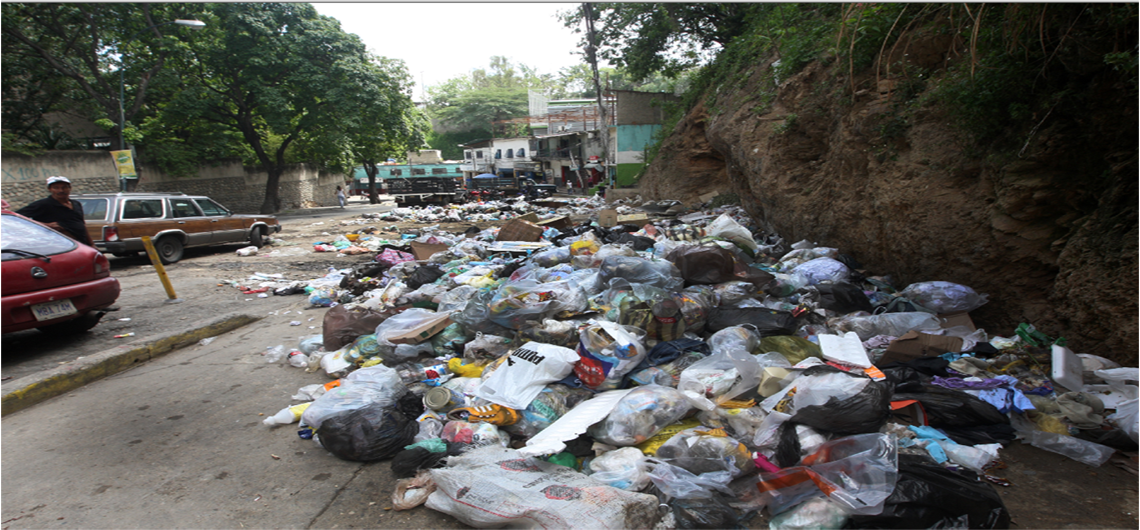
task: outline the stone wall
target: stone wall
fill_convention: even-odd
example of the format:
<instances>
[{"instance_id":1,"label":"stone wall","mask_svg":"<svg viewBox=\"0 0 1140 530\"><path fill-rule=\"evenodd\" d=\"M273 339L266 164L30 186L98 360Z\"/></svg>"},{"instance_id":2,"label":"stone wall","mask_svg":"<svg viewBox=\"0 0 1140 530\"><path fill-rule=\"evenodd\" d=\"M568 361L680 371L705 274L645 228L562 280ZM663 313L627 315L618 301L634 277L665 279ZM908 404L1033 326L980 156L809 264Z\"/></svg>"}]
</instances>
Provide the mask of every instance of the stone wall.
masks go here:
<instances>
[{"instance_id":1,"label":"stone wall","mask_svg":"<svg viewBox=\"0 0 1140 530\"><path fill-rule=\"evenodd\" d=\"M18 154L4 153L0 161L0 172L2 176L0 183L0 195L16 209L20 208L35 200L47 197L46 178L50 176L66 176L71 180L74 193L101 193L114 192L119 189L118 173L110 154L105 151L58 151L50 154L32 157Z\"/></svg>"},{"instance_id":2,"label":"stone wall","mask_svg":"<svg viewBox=\"0 0 1140 530\"><path fill-rule=\"evenodd\" d=\"M63 175L72 180L74 193L112 193L119 190L117 171L108 151L54 151L35 157L5 153L2 160L3 178L0 188L4 199L17 208L47 195L45 181L48 176ZM258 213L265 196L267 173L256 167L243 167L238 158L201 165L197 174L189 177L174 177L140 164L136 167L140 177L135 192L156 191L206 195L238 213ZM345 185L344 175L320 170L310 165L301 164L288 167L279 179L279 192L282 210L337 205L334 188Z\"/></svg>"}]
</instances>

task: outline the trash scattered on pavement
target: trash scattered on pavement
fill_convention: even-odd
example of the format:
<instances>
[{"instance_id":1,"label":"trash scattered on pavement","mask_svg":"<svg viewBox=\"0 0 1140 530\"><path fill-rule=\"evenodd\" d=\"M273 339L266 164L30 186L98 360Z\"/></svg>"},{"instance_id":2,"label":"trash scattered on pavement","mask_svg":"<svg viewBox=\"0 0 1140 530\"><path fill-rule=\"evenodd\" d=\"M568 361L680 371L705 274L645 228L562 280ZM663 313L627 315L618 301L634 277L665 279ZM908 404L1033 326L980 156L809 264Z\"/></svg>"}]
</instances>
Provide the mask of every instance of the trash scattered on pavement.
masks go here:
<instances>
[{"instance_id":1,"label":"trash scattered on pavement","mask_svg":"<svg viewBox=\"0 0 1140 530\"><path fill-rule=\"evenodd\" d=\"M523 524L601 527L733 527L759 512L774 528L861 526L1009 526L1010 516L993 486L1018 487L1016 480L1000 476L1002 448L1016 440L1098 467L1118 450L1137 450L1138 373L1097 354L1079 354L1026 322L1007 338L976 327L969 315L989 298L965 285L935 279L902 285L866 269L851 255L806 240L789 244L776 234L764 232L739 206L692 210L676 203L633 200L607 205L597 197L557 201L504 200L445 206L407 207L326 225L328 232L310 250L358 257L307 281L261 273L223 283L260 296L305 295L309 307L327 307L319 334L268 348L264 359L316 373L265 425L299 424L296 432L343 460L389 460L399 481L391 501L397 511L424 505L477 527ZM460 234L441 229L439 223L472 223ZM401 230L393 222L428 224Z\"/></svg>"},{"instance_id":2,"label":"trash scattered on pavement","mask_svg":"<svg viewBox=\"0 0 1140 530\"><path fill-rule=\"evenodd\" d=\"M133 337L136 335L135 332L130 332L124 334L116 335L112 338L124 338Z\"/></svg>"}]
</instances>

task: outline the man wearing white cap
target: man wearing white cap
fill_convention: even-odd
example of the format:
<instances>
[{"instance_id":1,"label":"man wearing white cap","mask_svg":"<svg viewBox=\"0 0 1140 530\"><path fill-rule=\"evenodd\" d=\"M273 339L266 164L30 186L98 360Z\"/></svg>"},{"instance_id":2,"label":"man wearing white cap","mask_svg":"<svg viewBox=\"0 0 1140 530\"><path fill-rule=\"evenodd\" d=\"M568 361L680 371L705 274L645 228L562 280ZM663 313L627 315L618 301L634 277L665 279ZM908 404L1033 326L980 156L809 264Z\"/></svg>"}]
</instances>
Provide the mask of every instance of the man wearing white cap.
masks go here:
<instances>
[{"instance_id":1,"label":"man wearing white cap","mask_svg":"<svg viewBox=\"0 0 1140 530\"><path fill-rule=\"evenodd\" d=\"M70 200L71 186L70 180L62 176L52 176L47 179L47 185L51 196L36 201L16 212L48 226L82 243L92 246L94 245L87 232L81 202Z\"/></svg>"}]
</instances>

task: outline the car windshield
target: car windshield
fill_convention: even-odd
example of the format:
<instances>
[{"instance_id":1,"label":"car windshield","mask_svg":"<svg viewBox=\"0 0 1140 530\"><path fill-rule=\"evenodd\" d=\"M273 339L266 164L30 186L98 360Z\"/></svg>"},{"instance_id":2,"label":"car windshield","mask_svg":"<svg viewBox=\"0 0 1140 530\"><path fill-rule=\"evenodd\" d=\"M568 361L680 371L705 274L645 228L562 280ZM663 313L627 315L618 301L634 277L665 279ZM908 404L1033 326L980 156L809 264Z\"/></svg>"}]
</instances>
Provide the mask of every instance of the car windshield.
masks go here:
<instances>
[{"instance_id":1,"label":"car windshield","mask_svg":"<svg viewBox=\"0 0 1140 530\"><path fill-rule=\"evenodd\" d=\"M43 255L52 255L67 252L76 248L77 244L72 240L50 229L15 215L2 214L0 224L0 253L3 261L23 259L31 257L28 252Z\"/></svg>"}]
</instances>

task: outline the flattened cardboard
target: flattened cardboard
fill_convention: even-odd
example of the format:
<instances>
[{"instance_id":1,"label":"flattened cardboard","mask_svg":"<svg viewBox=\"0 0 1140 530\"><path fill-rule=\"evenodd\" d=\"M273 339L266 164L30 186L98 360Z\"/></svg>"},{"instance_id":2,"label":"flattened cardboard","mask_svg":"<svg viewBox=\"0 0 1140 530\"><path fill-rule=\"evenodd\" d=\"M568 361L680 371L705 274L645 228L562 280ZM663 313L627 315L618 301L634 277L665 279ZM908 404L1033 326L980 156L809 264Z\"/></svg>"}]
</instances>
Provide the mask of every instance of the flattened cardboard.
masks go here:
<instances>
[{"instance_id":1,"label":"flattened cardboard","mask_svg":"<svg viewBox=\"0 0 1140 530\"><path fill-rule=\"evenodd\" d=\"M503 225L495 241L513 241L536 242L540 240L544 229L533 223L520 218L516 218L509 221Z\"/></svg>"},{"instance_id":2,"label":"flattened cardboard","mask_svg":"<svg viewBox=\"0 0 1140 530\"><path fill-rule=\"evenodd\" d=\"M528 213L520 216L516 219L520 219L534 223L538 223L539 219L537 213L533 212Z\"/></svg>"},{"instance_id":3,"label":"flattened cardboard","mask_svg":"<svg viewBox=\"0 0 1140 530\"><path fill-rule=\"evenodd\" d=\"M430 256L438 252L446 250L449 248L446 244L431 244L416 242L411 242L409 246L411 247L411 252L417 260L426 260L430 258Z\"/></svg>"},{"instance_id":4,"label":"flattened cardboard","mask_svg":"<svg viewBox=\"0 0 1140 530\"><path fill-rule=\"evenodd\" d=\"M394 344L416 344L428 339L438 333L451 324L450 313L442 313L437 316L399 334L388 338L388 341Z\"/></svg>"},{"instance_id":5,"label":"flattened cardboard","mask_svg":"<svg viewBox=\"0 0 1140 530\"><path fill-rule=\"evenodd\" d=\"M573 227L573 222L566 216L559 216L553 218L537 222L536 224L540 226L554 228L560 231L563 231Z\"/></svg>"},{"instance_id":6,"label":"flattened cardboard","mask_svg":"<svg viewBox=\"0 0 1140 530\"><path fill-rule=\"evenodd\" d=\"M616 210L608 209L604 209L599 212L598 224L603 227L609 228L610 227L616 226L618 214Z\"/></svg>"},{"instance_id":7,"label":"flattened cardboard","mask_svg":"<svg viewBox=\"0 0 1140 530\"><path fill-rule=\"evenodd\" d=\"M950 352L956 352L960 350L963 344L962 338L957 337L925 334L914 331L910 331L890 343L882 357L876 364L880 366L894 362L906 362L917 358L935 356Z\"/></svg>"}]
</instances>

